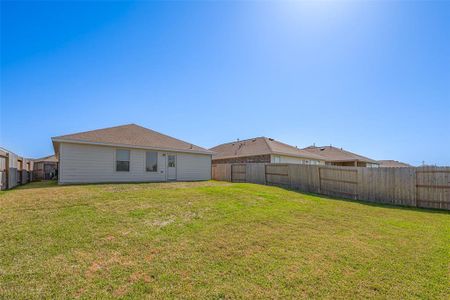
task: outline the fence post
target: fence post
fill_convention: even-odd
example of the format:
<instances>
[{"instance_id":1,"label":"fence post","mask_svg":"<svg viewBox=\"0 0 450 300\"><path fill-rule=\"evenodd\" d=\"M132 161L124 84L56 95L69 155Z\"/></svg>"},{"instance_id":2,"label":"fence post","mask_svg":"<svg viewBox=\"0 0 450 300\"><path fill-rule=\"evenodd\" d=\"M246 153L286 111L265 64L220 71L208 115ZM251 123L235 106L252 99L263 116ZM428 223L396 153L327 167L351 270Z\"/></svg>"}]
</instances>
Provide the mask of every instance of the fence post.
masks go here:
<instances>
[{"instance_id":1,"label":"fence post","mask_svg":"<svg viewBox=\"0 0 450 300\"><path fill-rule=\"evenodd\" d=\"M321 168L319 165L317 169L318 170L318 174L319 188L319 194L322 194L322 185L321 174L320 170L321 172Z\"/></svg>"},{"instance_id":2,"label":"fence post","mask_svg":"<svg viewBox=\"0 0 450 300\"><path fill-rule=\"evenodd\" d=\"M356 191L356 195L355 195L357 200L360 199L360 193L361 195L360 190L361 186L360 181L361 183L360 177L361 171L360 173L360 168L356 167L357 172L356 179L356 186L357 184Z\"/></svg>"},{"instance_id":3,"label":"fence post","mask_svg":"<svg viewBox=\"0 0 450 300\"><path fill-rule=\"evenodd\" d=\"M414 207L419 207L418 195L417 181L418 183L417 176L417 168L415 168L414 171L414 182L413 187L415 190L413 194L414 195L413 198Z\"/></svg>"},{"instance_id":4,"label":"fence post","mask_svg":"<svg viewBox=\"0 0 450 300\"><path fill-rule=\"evenodd\" d=\"M233 164L230 164L230 181L233 182Z\"/></svg>"},{"instance_id":5,"label":"fence post","mask_svg":"<svg viewBox=\"0 0 450 300\"><path fill-rule=\"evenodd\" d=\"M267 185L267 164L264 164L264 171L265 185Z\"/></svg>"}]
</instances>

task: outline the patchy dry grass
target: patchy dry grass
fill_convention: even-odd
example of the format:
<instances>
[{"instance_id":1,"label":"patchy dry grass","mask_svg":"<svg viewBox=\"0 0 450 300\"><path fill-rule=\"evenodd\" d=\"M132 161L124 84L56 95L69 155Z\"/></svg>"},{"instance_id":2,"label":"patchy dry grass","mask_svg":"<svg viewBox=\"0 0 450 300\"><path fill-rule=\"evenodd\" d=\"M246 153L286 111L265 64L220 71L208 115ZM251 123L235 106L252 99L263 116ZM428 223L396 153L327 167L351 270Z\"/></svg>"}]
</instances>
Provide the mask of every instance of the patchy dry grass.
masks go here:
<instances>
[{"instance_id":1,"label":"patchy dry grass","mask_svg":"<svg viewBox=\"0 0 450 300\"><path fill-rule=\"evenodd\" d=\"M213 299L232 298L424 298L448 298L449 271L450 215L444 212L409 209L336 200L303 194L274 187L216 182L195 183L124 184L69 186L57 186L53 183L35 183L10 191L0 193L0 298L28 299L37 298L209 298Z\"/></svg>"}]
</instances>

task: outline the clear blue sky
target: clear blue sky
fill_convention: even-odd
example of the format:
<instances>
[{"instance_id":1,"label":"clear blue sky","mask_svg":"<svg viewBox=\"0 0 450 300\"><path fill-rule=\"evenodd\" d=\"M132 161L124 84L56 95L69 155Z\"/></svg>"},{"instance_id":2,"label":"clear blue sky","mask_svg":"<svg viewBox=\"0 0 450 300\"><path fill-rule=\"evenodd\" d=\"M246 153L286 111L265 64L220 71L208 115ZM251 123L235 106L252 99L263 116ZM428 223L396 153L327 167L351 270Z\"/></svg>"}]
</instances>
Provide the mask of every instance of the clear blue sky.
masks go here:
<instances>
[{"instance_id":1,"label":"clear blue sky","mask_svg":"<svg viewBox=\"0 0 450 300\"><path fill-rule=\"evenodd\" d=\"M450 165L450 1L338 3L252 2L172 2L166 3L132 2L9 2L1 1L1 145L25 156L36 157L53 154L50 137L59 135L129 123L136 123L205 147L211 147L224 142L258 136L268 136L299 147L332 144L377 159L395 159L414 164L426 163Z\"/></svg>"}]
</instances>

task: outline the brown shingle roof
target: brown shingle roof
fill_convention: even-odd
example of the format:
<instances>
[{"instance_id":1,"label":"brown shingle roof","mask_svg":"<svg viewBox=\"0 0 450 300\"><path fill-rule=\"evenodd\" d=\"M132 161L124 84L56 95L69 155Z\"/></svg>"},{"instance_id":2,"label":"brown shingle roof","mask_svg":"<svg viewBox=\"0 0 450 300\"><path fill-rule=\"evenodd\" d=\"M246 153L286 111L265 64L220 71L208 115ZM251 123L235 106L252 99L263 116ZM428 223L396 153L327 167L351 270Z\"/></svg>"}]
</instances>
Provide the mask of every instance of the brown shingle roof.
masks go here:
<instances>
[{"instance_id":1,"label":"brown shingle roof","mask_svg":"<svg viewBox=\"0 0 450 300\"><path fill-rule=\"evenodd\" d=\"M262 137L258 137L250 139L222 144L212 148L210 150L216 152L213 155L213 159L221 159L238 157L242 157L273 154L290 156L295 157L299 157L318 160L325 160L322 156L310 153L299 149L295 147L275 140L270 138Z\"/></svg>"},{"instance_id":2,"label":"brown shingle roof","mask_svg":"<svg viewBox=\"0 0 450 300\"><path fill-rule=\"evenodd\" d=\"M151 148L184 152L189 152L211 154L209 150L200 147L180 140L134 124L125 125L90 131L54 137L52 138L53 142L71 142L97 144L101 144L121 146L130 146L136 148Z\"/></svg>"},{"instance_id":3,"label":"brown shingle roof","mask_svg":"<svg viewBox=\"0 0 450 300\"><path fill-rule=\"evenodd\" d=\"M380 167L413 167L410 165L409 164L394 160L378 160Z\"/></svg>"},{"instance_id":4,"label":"brown shingle roof","mask_svg":"<svg viewBox=\"0 0 450 300\"><path fill-rule=\"evenodd\" d=\"M343 161L341 162L348 161L354 161L367 162L377 164L377 161L357 154L336 147L330 146L323 146L321 147L312 146L302 149L311 153L318 154L325 157L326 161L334 162Z\"/></svg>"}]
</instances>

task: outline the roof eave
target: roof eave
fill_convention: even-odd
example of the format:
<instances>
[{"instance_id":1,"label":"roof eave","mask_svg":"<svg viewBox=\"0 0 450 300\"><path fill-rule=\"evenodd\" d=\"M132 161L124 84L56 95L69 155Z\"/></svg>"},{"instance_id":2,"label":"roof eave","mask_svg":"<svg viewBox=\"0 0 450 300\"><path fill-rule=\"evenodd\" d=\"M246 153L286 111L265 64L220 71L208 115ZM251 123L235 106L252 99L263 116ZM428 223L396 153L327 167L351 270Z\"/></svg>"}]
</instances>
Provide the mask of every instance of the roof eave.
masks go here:
<instances>
[{"instance_id":1,"label":"roof eave","mask_svg":"<svg viewBox=\"0 0 450 300\"><path fill-rule=\"evenodd\" d=\"M304 155L299 154L297 155L293 154L289 154L281 152L272 152L272 154L277 155L281 155L290 157L294 157L307 159L318 160L326 161L326 159L321 157L317 157Z\"/></svg>"},{"instance_id":2,"label":"roof eave","mask_svg":"<svg viewBox=\"0 0 450 300\"><path fill-rule=\"evenodd\" d=\"M111 143L95 142L82 140L68 139L62 139L58 137L53 137L52 140L56 154L57 152L57 144L60 143L84 144L101 146L118 147L137 149L145 149L152 150L167 151L187 153L202 154L212 155L214 152L207 150L201 150L203 151L195 150L183 149L169 148L153 147L147 146L133 145L125 144Z\"/></svg>"}]
</instances>

